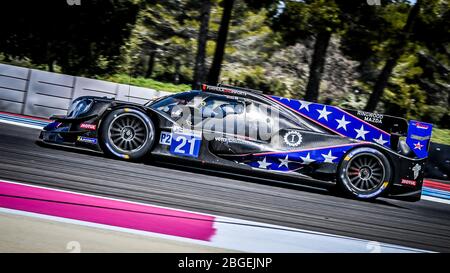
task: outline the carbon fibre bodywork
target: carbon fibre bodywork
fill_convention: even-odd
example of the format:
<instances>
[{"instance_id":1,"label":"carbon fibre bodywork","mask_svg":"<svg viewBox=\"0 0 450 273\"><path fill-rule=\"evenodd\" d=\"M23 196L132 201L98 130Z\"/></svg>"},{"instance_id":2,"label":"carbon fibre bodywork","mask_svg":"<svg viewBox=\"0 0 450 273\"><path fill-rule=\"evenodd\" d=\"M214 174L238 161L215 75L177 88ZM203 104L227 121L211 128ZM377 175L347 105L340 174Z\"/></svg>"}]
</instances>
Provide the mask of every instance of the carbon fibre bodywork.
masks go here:
<instances>
[{"instance_id":1,"label":"carbon fibre bodywork","mask_svg":"<svg viewBox=\"0 0 450 273\"><path fill-rule=\"evenodd\" d=\"M204 167L275 178L284 183L311 184L315 186L334 187L338 180L338 173L341 165L356 148L376 149L387 157L393 171L393 176L382 188L381 196L413 201L420 200L426 156L423 152L427 150L431 133L431 124L414 122L409 124L402 119L358 111L345 110L337 107L265 95L256 92L234 88L212 87L208 86L202 91L192 91L159 98L144 105L97 97L82 97L76 100L89 101L90 105L87 110L74 116L54 116L50 118L55 121L45 127L39 136L43 142L100 151L104 149L100 144L103 121L113 110L138 111L148 116L155 125L154 144L148 152L148 156L168 157L183 161L192 162ZM185 120L185 124L181 124L174 116L175 108L169 102L186 102L199 98L201 104L191 108L195 111L201 109L202 125L197 128L192 120ZM259 133L251 135L251 126L271 126L271 116L251 111L254 105L262 105L277 113L279 126L269 132L269 138L263 138ZM204 127L208 120L228 119L245 129L241 132L237 129L230 133ZM398 139L406 134L410 131L415 132L413 141L409 133L406 143ZM116 156L125 159L131 158L127 153L117 153ZM426 128L423 134L414 130L413 126ZM416 153L410 143L420 148L420 154ZM223 108L224 104L235 107L230 111ZM217 116L217 109L229 113ZM208 113L209 104L220 106L213 108Z\"/></svg>"}]
</instances>

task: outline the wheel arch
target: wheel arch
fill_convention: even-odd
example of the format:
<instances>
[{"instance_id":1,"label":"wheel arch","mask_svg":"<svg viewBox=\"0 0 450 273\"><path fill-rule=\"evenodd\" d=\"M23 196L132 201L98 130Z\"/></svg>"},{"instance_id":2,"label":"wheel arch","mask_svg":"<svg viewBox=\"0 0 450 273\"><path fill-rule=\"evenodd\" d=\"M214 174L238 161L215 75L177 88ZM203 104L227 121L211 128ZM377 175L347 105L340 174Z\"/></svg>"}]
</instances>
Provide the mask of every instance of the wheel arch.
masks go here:
<instances>
[{"instance_id":1,"label":"wheel arch","mask_svg":"<svg viewBox=\"0 0 450 273\"><path fill-rule=\"evenodd\" d=\"M380 148L379 146L369 143L364 143L366 144L357 145L346 151L344 155L340 161L338 165L338 170L340 169L342 165L344 160L350 152L351 152L356 149L361 148L371 148L376 150L384 155L388 160L393 173L391 179L391 181L394 175L395 171L395 165L392 152L384 148Z\"/></svg>"},{"instance_id":2,"label":"wheel arch","mask_svg":"<svg viewBox=\"0 0 450 273\"><path fill-rule=\"evenodd\" d=\"M106 155L105 147L107 149L102 142L104 129L103 126L108 124L103 121L109 118L110 115L116 111L120 110L124 110L125 114L127 112L133 113L131 112L138 112L144 116L150 120L151 126L149 128L153 127L154 132L152 143L148 150L151 151L154 147L156 141L158 126L159 122L155 113L148 108L144 107L141 107L137 105L116 105L118 106L109 107L102 115L98 124L97 131L97 137L99 140L99 146ZM119 157L126 159L133 160L131 161L137 160L131 158L128 156L123 157L122 153ZM149 124L148 122L145 123Z\"/></svg>"},{"instance_id":3,"label":"wheel arch","mask_svg":"<svg viewBox=\"0 0 450 273\"><path fill-rule=\"evenodd\" d=\"M342 166L351 152L358 149L365 148L370 148L375 150L380 153L386 158L390 168L390 176L387 187L385 188L379 196L385 196L388 194L391 187L396 176L397 172L393 158L392 154L393 153L388 150L384 149L381 149L376 145L369 143L366 144L356 145L347 151L346 152L340 161L337 168L336 176L337 182L336 186L339 188L339 184L343 182L340 181L340 174L342 167Z\"/></svg>"},{"instance_id":4,"label":"wheel arch","mask_svg":"<svg viewBox=\"0 0 450 273\"><path fill-rule=\"evenodd\" d=\"M129 105L122 104L118 105L115 105L108 108L102 115L99 120L97 132L98 133L98 137L100 138L102 133L101 127L103 126L103 120L110 114L114 111L121 109L131 109L139 111L145 114L150 118L153 123L155 127L155 131L158 131L159 125L159 118L158 120L156 111L150 108L137 105Z\"/></svg>"}]
</instances>

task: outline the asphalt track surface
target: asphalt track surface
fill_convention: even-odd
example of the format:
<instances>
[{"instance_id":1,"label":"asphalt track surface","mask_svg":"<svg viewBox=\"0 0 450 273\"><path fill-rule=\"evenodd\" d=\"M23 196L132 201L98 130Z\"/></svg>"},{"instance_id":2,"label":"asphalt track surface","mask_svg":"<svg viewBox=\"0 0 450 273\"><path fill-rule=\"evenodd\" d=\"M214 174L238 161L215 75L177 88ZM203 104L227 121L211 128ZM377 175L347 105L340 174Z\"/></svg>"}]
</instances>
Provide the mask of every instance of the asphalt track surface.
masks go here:
<instances>
[{"instance_id":1,"label":"asphalt track surface","mask_svg":"<svg viewBox=\"0 0 450 273\"><path fill-rule=\"evenodd\" d=\"M165 163L136 163L105 158L100 154L90 153L74 150L41 147L35 143L39 130L0 123L0 179L9 180L91 194L159 205L199 212L316 231L441 252L450 252L450 205L423 200L415 203L385 199L370 202L358 201L332 195L325 191L300 187L279 186L267 180L250 179L169 165Z\"/></svg>"}]
</instances>

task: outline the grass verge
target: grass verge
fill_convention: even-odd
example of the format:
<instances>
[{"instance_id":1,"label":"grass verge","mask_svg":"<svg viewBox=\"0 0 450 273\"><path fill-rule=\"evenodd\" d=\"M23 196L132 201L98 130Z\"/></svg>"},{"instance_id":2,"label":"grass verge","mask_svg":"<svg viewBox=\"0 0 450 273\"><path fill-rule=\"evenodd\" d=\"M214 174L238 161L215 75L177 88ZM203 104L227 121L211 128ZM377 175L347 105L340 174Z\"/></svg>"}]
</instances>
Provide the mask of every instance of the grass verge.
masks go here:
<instances>
[{"instance_id":1,"label":"grass verge","mask_svg":"<svg viewBox=\"0 0 450 273\"><path fill-rule=\"evenodd\" d=\"M131 78L125 74L115 74L117 75L108 76L99 78L97 79L113 82L124 84L129 84L141 87L149 88L159 90L157 91L180 92L187 91L191 90L191 86L184 84L175 84L162 82L151 79L140 77L135 78Z\"/></svg>"},{"instance_id":2,"label":"grass verge","mask_svg":"<svg viewBox=\"0 0 450 273\"><path fill-rule=\"evenodd\" d=\"M432 137L431 141L437 143L445 144L446 145L450 145L450 130L448 129L443 129L433 128Z\"/></svg>"}]
</instances>

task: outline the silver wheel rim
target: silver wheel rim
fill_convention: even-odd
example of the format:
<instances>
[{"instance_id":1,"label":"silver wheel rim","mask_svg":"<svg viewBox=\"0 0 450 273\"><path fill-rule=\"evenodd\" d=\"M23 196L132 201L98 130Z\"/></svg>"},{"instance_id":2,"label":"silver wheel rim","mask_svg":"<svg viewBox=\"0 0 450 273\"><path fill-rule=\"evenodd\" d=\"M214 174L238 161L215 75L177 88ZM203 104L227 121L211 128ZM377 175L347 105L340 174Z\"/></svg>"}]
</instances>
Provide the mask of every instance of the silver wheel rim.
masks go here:
<instances>
[{"instance_id":1,"label":"silver wheel rim","mask_svg":"<svg viewBox=\"0 0 450 273\"><path fill-rule=\"evenodd\" d=\"M367 153L359 154L352 158L348 165L346 173L349 182L351 186L361 192L368 192L373 190L377 188L382 185L386 174L384 166L382 162L379 158Z\"/></svg>"},{"instance_id":2,"label":"silver wheel rim","mask_svg":"<svg viewBox=\"0 0 450 273\"><path fill-rule=\"evenodd\" d=\"M125 113L127 114L122 114L115 117L110 124L108 130L108 137L111 144L118 150L124 153L130 153L138 151L144 147L148 140L148 127L143 119L139 116L133 113Z\"/></svg>"}]
</instances>

